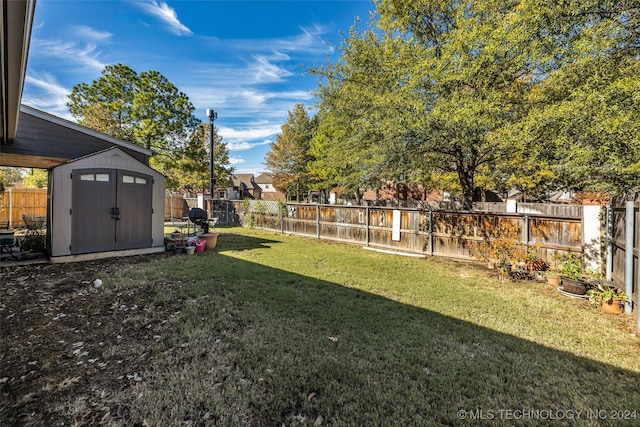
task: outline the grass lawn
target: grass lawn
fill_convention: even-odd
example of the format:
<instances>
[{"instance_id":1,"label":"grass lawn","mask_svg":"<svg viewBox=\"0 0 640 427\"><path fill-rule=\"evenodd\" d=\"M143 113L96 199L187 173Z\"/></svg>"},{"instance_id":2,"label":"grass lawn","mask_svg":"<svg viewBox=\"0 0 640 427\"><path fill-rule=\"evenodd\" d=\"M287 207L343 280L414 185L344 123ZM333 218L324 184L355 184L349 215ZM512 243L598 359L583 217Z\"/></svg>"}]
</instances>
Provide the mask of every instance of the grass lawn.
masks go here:
<instances>
[{"instance_id":1,"label":"grass lawn","mask_svg":"<svg viewBox=\"0 0 640 427\"><path fill-rule=\"evenodd\" d=\"M434 259L426 260L375 253L358 248L252 230L219 228L218 249L195 256L171 256L151 265L125 266L104 284L121 292L130 287L147 286L155 292L145 311L166 313L154 326L155 342L139 381L119 394L134 419L147 425L394 425L531 424L540 421L585 425L621 424L640 423L640 344L632 317L605 315L584 302L563 297L547 283L503 283L472 264Z\"/></svg>"}]
</instances>

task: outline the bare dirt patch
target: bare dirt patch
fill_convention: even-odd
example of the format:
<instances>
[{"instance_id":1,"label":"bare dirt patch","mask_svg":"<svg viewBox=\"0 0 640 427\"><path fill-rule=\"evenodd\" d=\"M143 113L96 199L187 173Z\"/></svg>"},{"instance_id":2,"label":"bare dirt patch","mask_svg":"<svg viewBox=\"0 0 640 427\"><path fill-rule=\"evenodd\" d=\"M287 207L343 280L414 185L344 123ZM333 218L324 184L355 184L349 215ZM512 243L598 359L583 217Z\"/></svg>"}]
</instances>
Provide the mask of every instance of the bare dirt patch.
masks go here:
<instances>
[{"instance_id":1,"label":"bare dirt patch","mask_svg":"<svg viewBox=\"0 0 640 427\"><path fill-rule=\"evenodd\" d=\"M103 280L125 269L135 269L135 264L166 256L159 254L153 255L64 264L43 264L0 267L0 425L131 425L127 408L117 401L116 394L139 381L138 373L147 365L150 347L154 342L154 328L163 314L171 309L171 301L158 305L154 300L158 287L154 285L119 289L94 284L95 279Z\"/></svg>"}]
</instances>

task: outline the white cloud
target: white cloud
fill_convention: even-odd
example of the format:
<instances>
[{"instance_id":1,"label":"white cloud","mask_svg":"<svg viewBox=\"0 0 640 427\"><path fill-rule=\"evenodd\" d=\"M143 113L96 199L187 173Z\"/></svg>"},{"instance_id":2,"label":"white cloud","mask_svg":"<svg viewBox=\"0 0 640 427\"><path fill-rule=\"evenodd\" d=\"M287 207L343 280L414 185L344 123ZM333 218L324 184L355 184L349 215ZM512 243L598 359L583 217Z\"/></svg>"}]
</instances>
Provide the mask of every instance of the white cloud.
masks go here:
<instances>
[{"instance_id":1,"label":"white cloud","mask_svg":"<svg viewBox=\"0 0 640 427\"><path fill-rule=\"evenodd\" d=\"M137 3L143 10L166 24L171 32L177 35L192 35L193 33L189 28L180 22L175 11L165 3L161 1L159 2L155 0L149 0L149 1Z\"/></svg>"},{"instance_id":2,"label":"white cloud","mask_svg":"<svg viewBox=\"0 0 640 427\"><path fill-rule=\"evenodd\" d=\"M196 115L203 116L205 108L212 108L226 117L260 117L267 120L278 120L278 127L286 120L288 113L296 103L303 103L308 104L313 99L313 95L307 90L283 90L279 91L275 88L263 89L258 86L253 86L247 82L238 82L218 79L216 75L209 79L202 79L198 73L180 76L186 81L192 83L188 85L177 84L187 95L196 108ZM199 85L192 85L196 81L203 82Z\"/></svg>"},{"instance_id":3,"label":"white cloud","mask_svg":"<svg viewBox=\"0 0 640 427\"><path fill-rule=\"evenodd\" d=\"M259 146L270 144L273 141L269 140L266 140L258 142L249 142L245 140L228 140L224 139L230 151L245 151L253 149Z\"/></svg>"},{"instance_id":4,"label":"white cloud","mask_svg":"<svg viewBox=\"0 0 640 427\"><path fill-rule=\"evenodd\" d=\"M243 128L234 127L234 128L223 127L219 128L219 133L226 138L237 140L243 139L248 140L266 139L270 136L277 134L281 132L280 124L275 124L269 121L264 120L259 122L247 122L243 123ZM262 142L263 144L268 142Z\"/></svg>"},{"instance_id":5,"label":"white cloud","mask_svg":"<svg viewBox=\"0 0 640 427\"><path fill-rule=\"evenodd\" d=\"M253 164L248 164L243 168L237 168L234 173L237 174L253 174L254 176L258 176L265 170L263 165L257 166L259 165Z\"/></svg>"},{"instance_id":6,"label":"white cloud","mask_svg":"<svg viewBox=\"0 0 640 427\"><path fill-rule=\"evenodd\" d=\"M83 47L72 41L32 39L30 47L30 56L39 58L48 57L58 58L68 65L73 64L81 65L84 69L97 70L101 71L106 66L99 58L100 52L96 50L96 45L88 43Z\"/></svg>"},{"instance_id":7,"label":"white cloud","mask_svg":"<svg viewBox=\"0 0 640 427\"><path fill-rule=\"evenodd\" d=\"M254 62L250 67L250 68L254 77L254 81L263 83L266 82L279 82L292 75L292 73L286 69L272 62L272 59L283 60L276 55L272 57L261 55L253 55Z\"/></svg>"},{"instance_id":8,"label":"white cloud","mask_svg":"<svg viewBox=\"0 0 640 427\"><path fill-rule=\"evenodd\" d=\"M235 52L254 52L258 51L269 52L281 52L298 53L310 56L317 56L329 52L333 52L333 48L327 45L323 37L329 31L326 27L317 25L311 28L300 27L301 33L290 37L272 38L250 39L233 39L221 40L215 39L215 45L210 46Z\"/></svg>"},{"instance_id":9,"label":"white cloud","mask_svg":"<svg viewBox=\"0 0 640 427\"><path fill-rule=\"evenodd\" d=\"M75 33L80 37L84 39L90 39L98 41L105 41L111 38L113 35L112 33L105 31L101 31L97 30L85 25L75 26Z\"/></svg>"},{"instance_id":10,"label":"white cloud","mask_svg":"<svg viewBox=\"0 0 640 427\"><path fill-rule=\"evenodd\" d=\"M31 90L25 91L29 95L23 96L22 103L72 121L73 119L66 105L68 100L67 96L71 91L59 84L54 76L48 73L40 73L30 70L25 79L25 86L32 86Z\"/></svg>"},{"instance_id":11,"label":"white cloud","mask_svg":"<svg viewBox=\"0 0 640 427\"><path fill-rule=\"evenodd\" d=\"M229 162L232 166L245 163L247 161L243 158L239 157L229 157Z\"/></svg>"}]
</instances>

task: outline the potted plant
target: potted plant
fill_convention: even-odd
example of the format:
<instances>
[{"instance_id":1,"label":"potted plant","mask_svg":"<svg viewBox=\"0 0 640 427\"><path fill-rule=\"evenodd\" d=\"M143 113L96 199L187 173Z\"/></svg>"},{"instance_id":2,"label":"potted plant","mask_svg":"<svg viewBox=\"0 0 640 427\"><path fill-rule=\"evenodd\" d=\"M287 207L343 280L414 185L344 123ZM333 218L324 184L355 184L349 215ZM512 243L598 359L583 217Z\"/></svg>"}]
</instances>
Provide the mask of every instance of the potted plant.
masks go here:
<instances>
[{"instance_id":1,"label":"potted plant","mask_svg":"<svg viewBox=\"0 0 640 427\"><path fill-rule=\"evenodd\" d=\"M512 278L530 278L535 276L536 272L546 268L546 263L539 258L538 251L542 245L540 243L532 244L521 241L521 231L517 223L511 222L503 222L495 230L492 236L487 236L482 240L471 243L470 250L471 255L482 261L485 261L490 269L499 268L501 278L508 276Z\"/></svg>"},{"instance_id":2,"label":"potted plant","mask_svg":"<svg viewBox=\"0 0 640 427\"><path fill-rule=\"evenodd\" d=\"M563 291L573 294L579 295L583 295L586 293L587 289L586 283L582 279L583 271L580 260L575 254L571 254L560 257L561 264L561 268L560 270L562 287Z\"/></svg>"},{"instance_id":3,"label":"potted plant","mask_svg":"<svg viewBox=\"0 0 640 427\"><path fill-rule=\"evenodd\" d=\"M548 283L552 285L557 287L560 286L561 282L561 275L559 271L555 269L551 268L551 269L544 271L544 275Z\"/></svg>"},{"instance_id":4,"label":"potted plant","mask_svg":"<svg viewBox=\"0 0 640 427\"><path fill-rule=\"evenodd\" d=\"M622 314L623 306L628 297L622 290L610 285L599 283L595 289L591 289L586 292L589 294L589 299L593 305L608 313L617 314Z\"/></svg>"},{"instance_id":5,"label":"potted plant","mask_svg":"<svg viewBox=\"0 0 640 427\"><path fill-rule=\"evenodd\" d=\"M525 248L525 257L524 266L528 274L529 279L542 278L545 272L549 267L546 261L539 256L538 251L540 244L534 245L527 245Z\"/></svg>"}]
</instances>

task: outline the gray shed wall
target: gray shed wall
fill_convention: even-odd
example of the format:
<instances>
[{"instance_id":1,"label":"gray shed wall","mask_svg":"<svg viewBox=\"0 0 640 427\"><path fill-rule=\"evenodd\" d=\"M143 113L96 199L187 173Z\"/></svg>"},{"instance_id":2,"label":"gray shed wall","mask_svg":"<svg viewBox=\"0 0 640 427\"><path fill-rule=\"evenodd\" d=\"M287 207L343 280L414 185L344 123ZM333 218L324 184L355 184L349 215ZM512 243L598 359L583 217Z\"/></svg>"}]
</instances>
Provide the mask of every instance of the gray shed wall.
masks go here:
<instances>
[{"instance_id":1,"label":"gray shed wall","mask_svg":"<svg viewBox=\"0 0 640 427\"><path fill-rule=\"evenodd\" d=\"M94 168L102 168L124 170L146 174L153 177L152 198L153 212L151 220L152 226L152 247L164 247L164 204L165 182L164 176L117 148L108 150L67 163L53 168L50 173L49 186L49 215L48 230L49 252L52 257L72 255L70 249L71 241L72 217L70 213L72 206L72 196L73 192L71 175L74 170Z\"/></svg>"}]
</instances>

